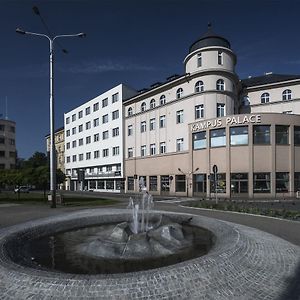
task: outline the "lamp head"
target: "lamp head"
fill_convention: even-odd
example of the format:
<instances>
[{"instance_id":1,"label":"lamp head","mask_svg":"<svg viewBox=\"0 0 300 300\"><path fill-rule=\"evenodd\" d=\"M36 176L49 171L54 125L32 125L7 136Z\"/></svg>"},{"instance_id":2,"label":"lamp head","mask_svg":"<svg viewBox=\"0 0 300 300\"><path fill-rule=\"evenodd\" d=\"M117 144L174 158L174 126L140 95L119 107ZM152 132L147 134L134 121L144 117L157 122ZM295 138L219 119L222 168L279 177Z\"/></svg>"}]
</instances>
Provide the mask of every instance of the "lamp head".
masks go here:
<instances>
[{"instance_id":1,"label":"lamp head","mask_svg":"<svg viewBox=\"0 0 300 300\"><path fill-rule=\"evenodd\" d=\"M23 30L19 28L16 28L16 33L23 34L23 35L27 33Z\"/></svg>"},{"instance_id":2,"label":"lamp head","mask_svg":"<svg viewBox=\"0 0 300 300\"><path fill-rule=\"evenodd\" d=\"M79 32L78 37L83 37L81 38L86 37L86 33L80 33Z\"/></svg>"},{"instance_id":3,"label":"lamp head","mask_svg":"<svg viewBox=\"0 0 300 300\"><path fill-rule=\"evenodd\" d=\"M35 6L31 9L33 9L33 11L36 15L40 15L40 14L39 10L37 6Z\"/></svg>"}]
</instances>

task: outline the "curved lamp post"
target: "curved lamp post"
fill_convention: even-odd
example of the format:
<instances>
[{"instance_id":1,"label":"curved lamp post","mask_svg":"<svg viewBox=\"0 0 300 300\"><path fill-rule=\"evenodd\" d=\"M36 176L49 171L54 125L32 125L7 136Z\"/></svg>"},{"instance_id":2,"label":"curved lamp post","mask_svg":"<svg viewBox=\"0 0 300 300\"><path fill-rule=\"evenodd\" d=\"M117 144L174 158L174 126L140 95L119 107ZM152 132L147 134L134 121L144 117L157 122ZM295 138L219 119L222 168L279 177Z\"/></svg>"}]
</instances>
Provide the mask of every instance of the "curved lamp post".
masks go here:
<instances>
[{"instance_id":1,"label":"curved lamp post","mask_svg":"<svg viewBox=\"0 0 300 300\"><path fill-rule=\"evenodd\" d=\"M71 34L57 35L52 38L45 34L31 32L27 31L17 28L16 32L23 35L28 34L26 35L31 35L43 37L47 38L49 40L50 50L50 55L49 53L50 59L50 181L51 203L51 208L56 208L56 169L55 152L54 129L54 84L54 53L53 49L54 41L59 38L70 37L84 37L87 35L84 33Z\"/></svg>"}]
</instances>

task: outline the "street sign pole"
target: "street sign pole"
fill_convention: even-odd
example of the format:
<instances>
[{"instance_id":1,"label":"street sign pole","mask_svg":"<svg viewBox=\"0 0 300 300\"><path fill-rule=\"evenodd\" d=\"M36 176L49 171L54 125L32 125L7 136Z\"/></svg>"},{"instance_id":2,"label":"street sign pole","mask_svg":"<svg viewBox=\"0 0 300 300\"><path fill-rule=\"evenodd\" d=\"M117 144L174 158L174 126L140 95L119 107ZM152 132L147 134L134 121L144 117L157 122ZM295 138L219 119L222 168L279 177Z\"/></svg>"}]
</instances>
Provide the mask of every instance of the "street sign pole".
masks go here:
<instances>
[{"instance_id":1,"label":"street sign pole","mask_svg":"<svg viewBox=\"0 0 300 300\"><path fill-rule=\"evenodd\" d=\"M218 180L217 175L218 169L217 165L213 165L214 180L215 190L215 198L216 204L218 204L217 191L218 184Z\"/></svg>"}]
</instances>

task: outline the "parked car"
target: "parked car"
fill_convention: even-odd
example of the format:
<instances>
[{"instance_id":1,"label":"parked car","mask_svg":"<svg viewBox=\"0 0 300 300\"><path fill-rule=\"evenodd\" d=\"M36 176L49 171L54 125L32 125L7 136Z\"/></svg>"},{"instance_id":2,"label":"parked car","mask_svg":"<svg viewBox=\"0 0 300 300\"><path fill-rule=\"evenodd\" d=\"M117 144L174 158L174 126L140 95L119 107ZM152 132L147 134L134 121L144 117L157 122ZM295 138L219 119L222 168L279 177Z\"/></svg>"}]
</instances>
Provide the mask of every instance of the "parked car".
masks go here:
<instances>
[{"instance_id":1,"label":"parked car","mask_svg":"<svg viewBox=\"0 0 300 300\"><path fill-rule=\"evenodd\" d=\"M15 194L16 193L29 193L30 189L29 187L25 186L20 186L14 189Z\"/></svg>"}]
</instances>

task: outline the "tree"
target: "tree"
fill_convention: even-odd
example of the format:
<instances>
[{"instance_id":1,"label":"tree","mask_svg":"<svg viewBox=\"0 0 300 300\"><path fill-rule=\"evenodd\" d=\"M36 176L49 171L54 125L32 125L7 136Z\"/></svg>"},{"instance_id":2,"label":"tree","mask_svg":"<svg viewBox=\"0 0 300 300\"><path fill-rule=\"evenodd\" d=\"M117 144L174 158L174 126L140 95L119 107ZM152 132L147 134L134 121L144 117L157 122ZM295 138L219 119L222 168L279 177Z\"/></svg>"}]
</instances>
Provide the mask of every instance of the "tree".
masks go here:
<instances>
[{"instance_id":1,"label":"tree","mask_svg":"<svg viewBox=\"0 0 300 300\"><path fill-rule=\"evenodd\" d=\"M48 159L45 153L39 152L35 152L24 164L24 168L36 168L42 166L47 166L48 164Z\"/></svg>"}]
</instances>

